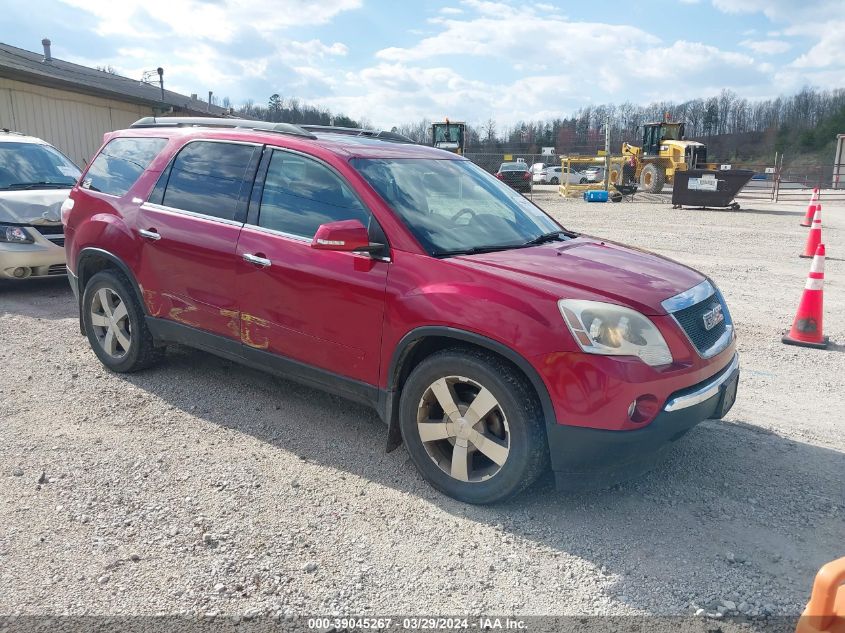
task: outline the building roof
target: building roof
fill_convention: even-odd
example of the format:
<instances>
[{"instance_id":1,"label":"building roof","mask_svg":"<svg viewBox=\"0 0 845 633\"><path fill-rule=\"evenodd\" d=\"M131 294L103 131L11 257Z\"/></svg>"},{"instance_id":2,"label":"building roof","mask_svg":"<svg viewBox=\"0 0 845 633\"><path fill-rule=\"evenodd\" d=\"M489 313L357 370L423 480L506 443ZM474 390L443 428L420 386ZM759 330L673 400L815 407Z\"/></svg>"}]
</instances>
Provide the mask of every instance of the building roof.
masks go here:
<instances>
[{"instance_id":1,"label":"building roof","mask_svg":"<svg viewBox=\"0 0 845 633\"><path fill-rule=\"evenodd\" d=\"M111 73L68 62L52 57L50 61L45 61L44 54L33 52L6 44L0 42L0 77L21 80L36 84L119 100L153 107L162 105L162 95L158 83L150 84ZM227 109L165 89L163 103L181 112L222 116L228 113Z\"/></svg>"}]
</instances>

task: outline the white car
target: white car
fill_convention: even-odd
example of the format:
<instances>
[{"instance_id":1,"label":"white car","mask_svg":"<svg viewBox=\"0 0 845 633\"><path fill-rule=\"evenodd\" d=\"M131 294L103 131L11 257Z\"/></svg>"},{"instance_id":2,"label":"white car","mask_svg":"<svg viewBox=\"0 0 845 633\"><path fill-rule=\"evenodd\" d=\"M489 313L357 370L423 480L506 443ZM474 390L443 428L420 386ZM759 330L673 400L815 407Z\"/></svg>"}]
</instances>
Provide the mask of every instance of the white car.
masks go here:
<instances>
[{"instance_id":1,"label":"white car","mask_svg":"<svg viewBox=\"0 0 845 633\"><path fill-rule=\"evenodd\" d=\"M534 183L557 185L561 183L564 179L564 174L566 174L565 180L570 184L580 184L584 182L584 175L580 172L574 171L570 174L565 167L558 166L547 167L541 174L535 174L533 178Z\"/></svg>"},{"instance_id":2,"label":"white car","mask_svg":"<svg viewBox=\"0 0 845 633\"><path fill-rule=\"evenodd\" d=\"M61 222L61 206L81 174L76 165L55 148L43 140L2 129L0 133L0 279L22 279L66 274L63 226Z\"/></svg>"}]
</instances>

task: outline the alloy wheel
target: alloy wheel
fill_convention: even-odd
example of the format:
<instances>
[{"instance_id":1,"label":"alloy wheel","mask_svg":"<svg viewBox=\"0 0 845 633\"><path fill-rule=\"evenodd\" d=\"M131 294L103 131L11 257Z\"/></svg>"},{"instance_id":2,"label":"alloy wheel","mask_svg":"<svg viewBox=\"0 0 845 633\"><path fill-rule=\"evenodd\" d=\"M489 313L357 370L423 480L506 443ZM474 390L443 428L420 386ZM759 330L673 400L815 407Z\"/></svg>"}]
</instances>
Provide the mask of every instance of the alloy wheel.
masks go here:
<instances>
[{"instance_id":1,"label":"alloy wheel","mask_svg":"<svg viewBox=\"0 0 845 633\"><path fill-rule=\"evenodd\" d=\"M510 434L507 419L501 406L489 389L474 381L461 376L447 376L434 381L425 391L418 405L417 426L420 438L427 454L442 470L456 480L471 483L485 481L496 475L507 461L510 449Z\"/></svg>"},{"instance_id":2,"label":"alloy wheel","mask_svg":"<svg viewBox=\"0 0 845 633\"><path fill-rule=\"evenodd\" d=\"M102 349L110 356L116 359L124 357L131 347L131 326L126 304L118 294L110 288L104 287L96 291L91 301L90 312L90 320L96 338Z\"/></svg>"}]
</instances>

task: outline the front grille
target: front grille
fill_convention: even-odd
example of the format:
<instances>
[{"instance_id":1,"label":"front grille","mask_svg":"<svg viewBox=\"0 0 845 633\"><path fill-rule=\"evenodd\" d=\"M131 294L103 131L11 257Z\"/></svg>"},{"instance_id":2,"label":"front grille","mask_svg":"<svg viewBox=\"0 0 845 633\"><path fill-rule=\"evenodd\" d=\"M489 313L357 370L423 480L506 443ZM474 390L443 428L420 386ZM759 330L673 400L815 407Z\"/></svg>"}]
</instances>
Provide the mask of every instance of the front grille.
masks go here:
<instances>
[{"instance_id":1,"label":"front grille","mask_svg":"<svg viewBox=\"0 0 845 633\"><path fill-rule=\"evenodd\" d=\"M64 235L64 227L61 223L57 225L39 225L34 227L40 234L45 236L54 235Z\"/></svg>"},{"instance_id":2,"label":"front grille","mask_svg":"<svg viewBox=\"0 0 845 633\"><path fill-rule=\"evenodd\" d=\"M65 237L61 237L59 238L50 239L50 240L53 244L60 247L64 247L65 243Z\"/></svg>"},{"instance_id":3,"label":"front grille","mask_svg":"<svg viewBox=\"0 0 845 633\"><path fill-rule=\"evenodd\" d=\"M698 303L673 313L673 315L700 353L704 353L712 347L726 331L728 315L724 306L722 308L724 319L710 330L705 329L704 314L721 304L716 293L708 298Z\"/></svg>"},{"instance_id":4,"label":"front grille","mask_svg":"<svg viewBox=\"0 0 845 633\"><path fill-rule=\"evenodd\" d=\"M57 264L49 266L48 271L48 275L67 275L67 269L65 264Z\"/></svg>"}]
</instances>

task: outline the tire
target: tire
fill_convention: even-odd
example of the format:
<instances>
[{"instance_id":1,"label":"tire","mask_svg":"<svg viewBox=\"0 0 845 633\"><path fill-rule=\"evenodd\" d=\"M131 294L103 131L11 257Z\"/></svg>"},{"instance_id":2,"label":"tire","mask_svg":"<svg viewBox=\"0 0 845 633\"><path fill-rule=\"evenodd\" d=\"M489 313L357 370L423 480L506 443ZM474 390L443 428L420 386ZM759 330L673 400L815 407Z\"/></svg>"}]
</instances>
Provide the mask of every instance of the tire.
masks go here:
<instances>
[{"instance_id":1,"label":"tire","mask_svg":"<svg viewBox=\"0 0 845 633\"><path fill-rule=\"evenodd\" d=\"M588 182L587 178L583 177L579 179L579 184L584 184L588 183Z\"/></svg>"},{"instance_id":2,"label":"tire","mask_svg":"<svg viewBox=\"0 0 845 633\"><path fill-rule=\"evenodd\" d=\"M405 445L420 474L437 490L459 501L474 504L488 504L502 502L524 491L548 468L548 449L542 408L530 382L511 365L493 354L473 348L456 348L440 351L426 358L411 372L402 389L400 400L400 427ZM488 410L479 419L472 407L482 396L482 410ZM448 417L440 403L443 398L454 413ZM460 453L461 443L466 447Z\"/></svg>"},{"instance_id":3,"label":"tire","mask_svg":"<svg viewBox=\"0 0 845 633\"><path fill-rule=\"evenodd\" d=\"M95 274L85 285L82 301L82 318L84 331L94 352L102 363L110 370L119 373L129 373L149 367L160 361L164 353L164 349L156 346L144 318L144 313L135 293L125 276L115 271L107 270Z\"/></svg>"},{"instance_id":4,"label":"tire","mask_svg":"<svg viewBox=\"0 0 845 633\"><path fill-rule=\"evenodd\" d=\"M643 167L640 177L640 183L642 191L649 193L658 193L662 191L666 181L665 171L659 166L653 163L649 163Z\"/></svg>"},{"instance_id":5,"label":"tire","mask_svg":"<svg viewBox=\"0 0 845 633\"><path fill-rule=\"evenodd\" d=\"M612 165L610 171L610 178L609 183L620 185L624 184L623 180L624 176L623 177L624 168L620 165Z\"/></svg>"},{"instance_id":6,"label":"tire","mask_svg":"<svg viewBox=\"0 0 845 633\"><path fill-rule=\"evenodd\" d=\"M550 184L554 185L558 185L559 183L559 179L556 177L554 177L550 179Z\"/></svg>"}]
</instances>

